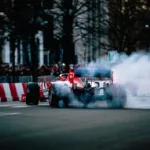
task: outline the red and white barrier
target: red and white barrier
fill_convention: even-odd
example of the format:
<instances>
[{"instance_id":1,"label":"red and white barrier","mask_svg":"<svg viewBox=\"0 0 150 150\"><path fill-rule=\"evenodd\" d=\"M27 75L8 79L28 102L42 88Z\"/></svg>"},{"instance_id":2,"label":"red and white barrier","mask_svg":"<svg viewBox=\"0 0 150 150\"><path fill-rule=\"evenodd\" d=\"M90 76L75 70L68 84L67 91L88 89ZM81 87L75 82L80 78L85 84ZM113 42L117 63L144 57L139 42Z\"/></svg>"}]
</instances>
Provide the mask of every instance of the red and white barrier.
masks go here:
<instances>
[{"instance_id":1,"label":"red and white barrier","mask_svg":"<svg viewBox=\"0 0 150 150\"><path fill-rule=\"evenodd\" d=\"M21 98L22 94L26 93L26 89L27 83L0 83L0 102L15 101L19 101Z\"/></svg>"},{"instance_id":2,"label":"red and white barrier","mask_svg":"<svg viewBox=\"0 0 150 150\"><path fill-rule=\"evenodd\" d=\"M40 82L38 83L40 87L40 89L42 89L43 90L48 88L51 87L51 82Z\"/></svg>"},{"instance_id":3,"label":"red and white barrier","mask_svg":"<svg viewBox=\"0 0 150 150\"><path fill-rule=\"evenodd\" d=\"M22 101L22 96L26 94L26 91L27 83L0 83L0 102L18 101ZM41 91L43 91L45 89L50 87L51 85L51 83L50 82L44 83L45 82L42 82L38 83L40 87Z\"/></svg>"}]
</instances>

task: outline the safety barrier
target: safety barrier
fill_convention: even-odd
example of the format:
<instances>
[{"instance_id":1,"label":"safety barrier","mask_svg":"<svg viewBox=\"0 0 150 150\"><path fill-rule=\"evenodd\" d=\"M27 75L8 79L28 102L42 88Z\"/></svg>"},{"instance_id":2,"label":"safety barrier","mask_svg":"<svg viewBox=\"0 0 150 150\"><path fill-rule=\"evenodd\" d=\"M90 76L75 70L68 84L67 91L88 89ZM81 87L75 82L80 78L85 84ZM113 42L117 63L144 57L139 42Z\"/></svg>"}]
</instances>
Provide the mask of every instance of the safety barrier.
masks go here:
<instances>
[{"instance_id":1,"label":"safety barrier","mask_svg":"<svg viewBox=\"0 0 150 150\"><path fill-rule=\"evenodd\" d=\"M1 102L14 101L19 101L21 98L22 94L26 93L26 88L27 84L25 83L0 83L0 100Z\"/></svg>"},{"instance_id":2,"label":"safety barrier","mask_svg":"<svg viewBox=\"0 0 150 150\"><path fill-rule=\"evenodd\" d=\"M27 83L0 83L0 102L18 101L22 101L22 98L23 100L26 93L26 91ZM46 89L47 89L51 86L51 82L39 82L40 90L42 92ZM44 95L44 93L40 93L43 95Z\"/></svg>"}]
</instances>

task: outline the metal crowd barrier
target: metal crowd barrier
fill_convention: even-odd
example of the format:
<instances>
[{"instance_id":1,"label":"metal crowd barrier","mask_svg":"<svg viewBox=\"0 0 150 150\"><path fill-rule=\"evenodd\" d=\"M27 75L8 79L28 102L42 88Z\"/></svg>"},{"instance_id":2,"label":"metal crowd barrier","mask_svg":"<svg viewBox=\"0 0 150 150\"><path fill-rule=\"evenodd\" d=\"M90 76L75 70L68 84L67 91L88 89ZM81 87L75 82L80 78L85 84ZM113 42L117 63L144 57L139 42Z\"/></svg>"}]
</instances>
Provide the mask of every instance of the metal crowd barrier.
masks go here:
<instances>
[{"instance_id":1,"label":"metal crowd barrier","mask_svg":"<svg viewBox=\"0 0 150 150\"><path fill-rule=\"evenodd\" d=\"M32 76L16 76L14 77L15 79L15 83L23 83L26 82L24 83L31 82L32 82ZM51 76L39 76L38 78L38 82L47 82L59 80L59 77ZM0 76L0 83L12 83L13 81L13 76Z\"/></svg>"}]
</instances>

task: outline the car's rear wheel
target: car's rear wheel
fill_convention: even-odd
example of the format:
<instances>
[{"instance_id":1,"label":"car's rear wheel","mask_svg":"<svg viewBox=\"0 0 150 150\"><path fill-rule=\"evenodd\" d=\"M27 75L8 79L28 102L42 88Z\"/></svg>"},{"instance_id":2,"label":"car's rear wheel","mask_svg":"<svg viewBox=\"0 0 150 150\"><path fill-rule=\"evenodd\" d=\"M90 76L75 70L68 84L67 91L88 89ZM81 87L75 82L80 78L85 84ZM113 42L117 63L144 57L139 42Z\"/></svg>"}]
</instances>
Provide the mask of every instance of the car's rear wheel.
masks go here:
<instances>
[{"instance_id":1,"label":"car's rear wheel","mask_svg":"<svg viewBox=\"0 0 150 150\"><path fill-rule=\"evenodd\" d=\"M51 107L62 107L60 108L64 107L68 107L68 103L70 102L71 98L72 92L69 86L62 81L63 82L56 82L52 84L52 88L50 92L51 94L49 103Z\"/></svg>"},{"instance_id":2,"label":"car's rear wheel","mask_svg":"<svg viewBox=\"0 0 150 150\"><path fill-rule=\"evenodd\" d=\"M64 108L68 107L68 98L66 97L60 97L54 94L52 94L51 98L49 103L51 107L56 108Z\"/></svg>"},{"instance_id":3,"label":"car's rear wheel","mask_svg":"<svg viewBox=\"0 0 150 150\"><path fill-rule=\"evenodd\" d=\"M54 93L53 95L52 93L49 103L51 107L58 107L59 100L58 95L57 97Z\"/></svg>"},{"instance_id":4,"label":"car's rear wheel","mask_svg":"<svg viewBox=\"0 0 150 150\"><path fill-rule=\"evenodd\" d=\"M109 108L124 108L126 103L127 97L126 91L125 90L122 86L118 85L112 85L106 89L106 95L107 103Z\"/></svg>"}]
</instances>

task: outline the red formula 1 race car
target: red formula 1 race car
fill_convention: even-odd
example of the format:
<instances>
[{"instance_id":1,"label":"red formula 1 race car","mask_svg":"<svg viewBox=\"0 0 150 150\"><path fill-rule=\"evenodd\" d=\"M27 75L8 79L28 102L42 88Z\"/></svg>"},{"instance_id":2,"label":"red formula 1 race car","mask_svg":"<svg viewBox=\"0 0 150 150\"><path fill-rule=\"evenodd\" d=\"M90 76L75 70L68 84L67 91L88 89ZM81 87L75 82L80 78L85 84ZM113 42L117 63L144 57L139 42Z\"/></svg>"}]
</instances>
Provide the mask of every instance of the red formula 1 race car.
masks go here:
<instances>
[{"instance_id":1,"label":"red formula 1 race car","mask_svg":"<svg viewBox=\"0 0 150 150\"><path fill-rule=\"evenodd\" d=\"M122 85L113 83L113 72L109 69L102 68L98 69L97 69L80 68L73 71L73 70L68 73L60 75L60 80L52 83L52 87L51 96L49 103L51 107L61 107L59 106L68 107L72 107L75 103L81 104L79 105L85 107L90 103L94 103L97 101L107 101L108 106L112 108L123 108L125 105L127 96L126 91Z\"/></svg>"}]
</instances>

